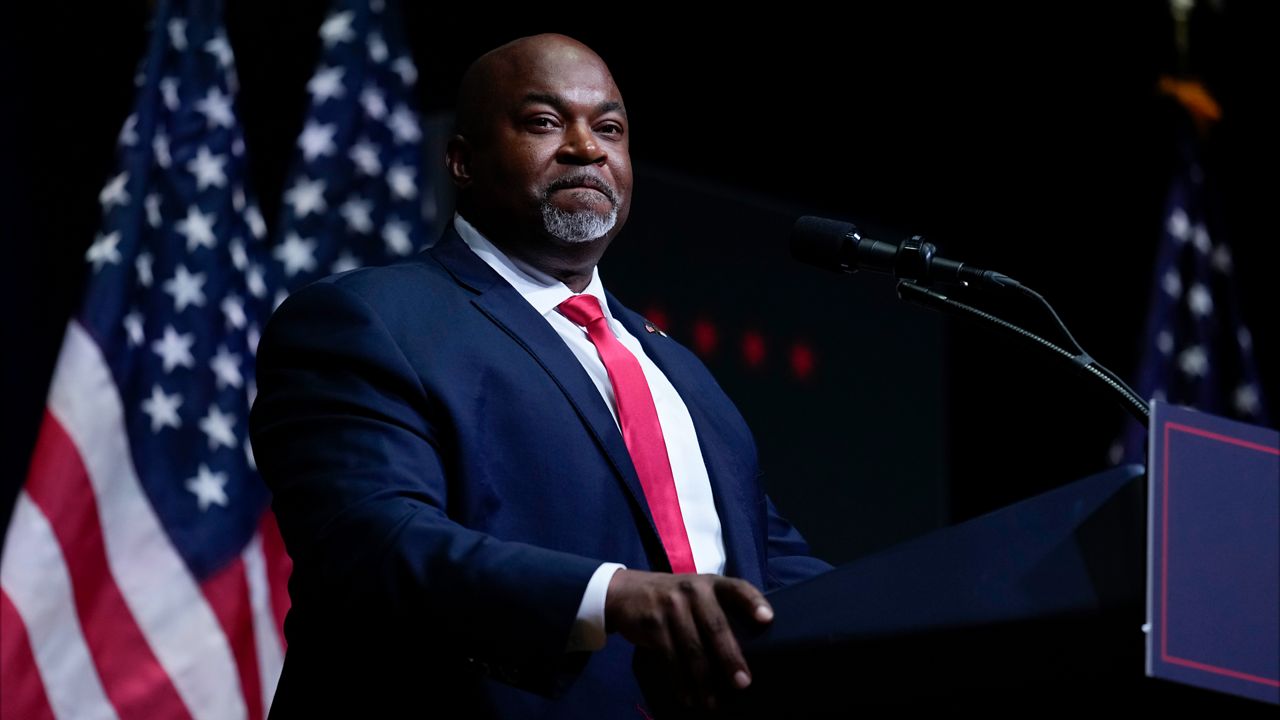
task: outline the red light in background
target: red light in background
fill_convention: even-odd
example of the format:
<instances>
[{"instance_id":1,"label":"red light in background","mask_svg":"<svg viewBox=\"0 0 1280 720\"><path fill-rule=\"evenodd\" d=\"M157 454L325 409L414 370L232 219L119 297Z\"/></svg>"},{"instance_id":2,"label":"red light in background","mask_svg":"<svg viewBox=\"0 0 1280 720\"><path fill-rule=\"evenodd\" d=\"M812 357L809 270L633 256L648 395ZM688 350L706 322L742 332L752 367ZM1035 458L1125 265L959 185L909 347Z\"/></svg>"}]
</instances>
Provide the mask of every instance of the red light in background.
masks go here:
<instances>
[{"instance_id":1,"label":"red light in background","mask_svg":"<svg viewBox=\"0 0 1280 720\"><path fill-rule=\"evenodd\" d=\"M666 331L670 328L666 312L660 307L654 306L647 309L643 317L659 329Z\"/></svg>"},{"instance_id":2,"label":"red light in background","mask_svg":"<svg viewBox=\"0 0 1280 720\"><path fill-rule=\"evenodd\" d=\"M703 357L708 357L714 352L718 343L718 332L715 326L710 322L704 319L700 319L694 323L693 330L693 345L696 352Z\"/></svg>"},{"instance_id":3,"label":"red light in background","mask_svg":"<svg viewBox=\"0 0 1280 720\"><path fill-rule=\"evenodd\" d=\"M744 333L741 349L744 361L748 367L757 368L763 364L766 356L766 348L764 339L758 331L753 330L749 330Z\"/></svg>"},{"instance_id":4,"label":"red light in background","mask_svg":"<svg viewBox=\"0 0 1280 720\"><path fill-rule=\"evenodd\" d=\"M789 360L793 375L799 380L806 380L813 374L815 363L815 356L809 345L802 342L797 342L791 347Z\"/></svg>"}]
</instances>

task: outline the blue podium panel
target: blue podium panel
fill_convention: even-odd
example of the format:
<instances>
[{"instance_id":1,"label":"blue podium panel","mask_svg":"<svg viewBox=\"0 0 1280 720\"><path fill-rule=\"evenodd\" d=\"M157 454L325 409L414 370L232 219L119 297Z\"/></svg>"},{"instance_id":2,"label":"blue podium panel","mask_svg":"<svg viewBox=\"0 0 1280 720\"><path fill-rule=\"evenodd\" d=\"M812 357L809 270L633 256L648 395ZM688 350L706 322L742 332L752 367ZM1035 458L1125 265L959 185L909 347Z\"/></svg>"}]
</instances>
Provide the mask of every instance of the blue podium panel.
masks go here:
<instances>
[{"instance_id":1,"label":"blue podium panel","mask_svg":"<svg viewBox=\"0 0 1280 720\"><path fill-rule=\"evenodd\" d=\"M1149 441L1149 499L1147 675L1280 704L1280 433L1153 401Z\"/></svg>"}]
</instances>

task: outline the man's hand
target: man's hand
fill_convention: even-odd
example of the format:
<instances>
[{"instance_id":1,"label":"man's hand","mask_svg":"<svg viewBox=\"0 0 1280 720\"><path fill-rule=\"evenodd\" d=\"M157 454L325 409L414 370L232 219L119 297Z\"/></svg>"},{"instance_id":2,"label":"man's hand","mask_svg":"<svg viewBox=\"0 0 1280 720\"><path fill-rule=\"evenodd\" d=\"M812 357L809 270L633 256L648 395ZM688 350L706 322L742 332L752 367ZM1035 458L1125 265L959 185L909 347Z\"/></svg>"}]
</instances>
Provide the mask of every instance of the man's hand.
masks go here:
<instances>
[{"instance_id":1,"label":"man's hand","mask_svg":"<svg viewBox=\"0 0 1280 720\"><path fill-rule=\"evenodd\" d=\"M762 624L772 621L773 610L760 591L746 581L708 574L701 575L657 573L622 569L614 574L607 590L605 613L607 631L618 633L637 646L652 649L666 660L674 690L686 707L714 708L719 704L717 697L733 688L742 689L750 685L751 677L729 622L729 616L748 622Z\"/></svg>"}]
</instances>

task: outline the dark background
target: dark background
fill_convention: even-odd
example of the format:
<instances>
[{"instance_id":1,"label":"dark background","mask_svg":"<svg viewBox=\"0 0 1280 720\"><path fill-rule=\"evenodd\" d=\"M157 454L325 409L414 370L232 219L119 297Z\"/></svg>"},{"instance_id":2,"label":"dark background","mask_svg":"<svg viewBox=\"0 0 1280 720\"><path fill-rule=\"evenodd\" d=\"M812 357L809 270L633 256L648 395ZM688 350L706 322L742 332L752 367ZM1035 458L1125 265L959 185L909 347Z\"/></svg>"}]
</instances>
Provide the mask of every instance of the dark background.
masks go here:
<instances>
[{"instance_id":1,"label":"dark background","mask_svg":"<svg viewBox=\"0 0 1280 720\"><path fill-rule=\"evenodd\" d=\"M1091 355L1130 379L1137 361L1180 110L1154 89L1159 75L1180 68L1166 2L1094 3L894 4L892 12L847 6L838 15L778 5L761 14L708 14L703 20L636 7L560 6L529 18L441 12L436 2L405 7L405 27L419 71L419 99L426 114L448 113L463 69L479 54L514 37L554 29L592 45L609 62L629 108L637 183L632 220L601 267L607 286L689 345L708 340L704 357L757 433L770 492L828 559L844 561L943 524L962 520L1102 469L1125 415L1108 400L1010 341L896 301L891 280L867 275L839 277L793 264L786 255L787 229L798 214L855 219L866 234L896 240L922 233L947 255L1011 274L1048 297ZM98 225L97 193L113 169L115 138L133 100L132 79L145 42L145 1L50 8L3 24L3 82L10 98L2 119L5 319L5 441L0 463L0 528L23 478L65 322L80 301L85 252ZM1261 3L1230 2L1196 8L1188 68L1204 79L1225 110L1209 139L1210 171L1220 184L1237 277L1273 417L1280 350L1269 291L1274 267L1276 193L1274 14ZM238 102L255 189L269 224L275 219L319 46L316 33L327 3L227 1L227 18L242 89ZM811 352L812 371L797 372L793 354Z\"/></svg>"}]
</instances>

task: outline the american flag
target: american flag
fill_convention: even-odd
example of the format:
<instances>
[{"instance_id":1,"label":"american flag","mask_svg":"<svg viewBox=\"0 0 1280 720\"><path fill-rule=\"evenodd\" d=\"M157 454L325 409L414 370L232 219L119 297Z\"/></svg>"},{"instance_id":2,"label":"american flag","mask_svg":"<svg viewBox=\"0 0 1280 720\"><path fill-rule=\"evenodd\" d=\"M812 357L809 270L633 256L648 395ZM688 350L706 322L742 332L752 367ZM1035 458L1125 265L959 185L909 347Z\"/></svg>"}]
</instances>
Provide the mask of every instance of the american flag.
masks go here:
<instances>
[{"instance_id":1,"label":"american flag","mask_svg":"<svg viewBox=\"0 0 1280 720\"><path fill-rule=\"evenodd\" d=\"M337 0L319 30L323 48L318 65L307 86L311 104L297 144L297 155L284 194L275 256L283 265L290 286L360 266L382 264L403 258L422 248L431 236L428 223L435 217L434 195L426 191L423 151L424 134L412 93L418 73L403 39L394 9L381 0Z\"/></svg>"},{"instance_id":2,"label":"american flag","mask_svg":"<svg viewBox=\"0 0 1280 720\"><path fill-rule=\"evenodd\" d=\"M1197 140L1188 120L1179 141L1180 161L1167 197L1141 362L1135 388L1143 398L1152 398L1263 426L1269 421L1261 394L1260 377L1252 352L1252 335L1242 320L1233 274L1233 259L1227 240L1219 225L1211 178L1202 162ZM1145 462L1146 432L1133 421L1112 449L1112 461Z\"/></svg>"},{"instance_id":3,"label":"american flag","mask_svg":"<svg viewBox=\"0 0 1280 720\"><path fill-rule=\"evenodd\" d=\"M119 168L101 191L102 229L86 253L89 281L82 310L68 324L37 446L0 555L0 716L7 718L263 718L282 668L289 561L268 508L268 494L254 468L246 430L254 389L253 357L262 322L289 289L332 271L395 259L423 245L432 211L422 172L422 131L411 95L417 74L391 13L380 0L338 0L319 30L324 45L319 67L307 86L311 99L280 227L282 240L268 248L265 224L245 186L245 145L234 111L236 77L218 0L160 2L138 84L138 100L119 137Z\"/></svg>"},{"instance_id":4,"label":"american flag","mask_svg":"<svg viewBox=\"0 0 1280 720\"><path fill-rule=\"evenodd\" d=\"M268 494L255 469L246 431L254 387L253 359L258 335L275 295L263 220L245 186L245 147L234 109L236 83L231 50L221 24L221 4L215 0L161 1L138 80L138 99L119 136L117 171L101 189L102 228L86 253L88 284L83 307L68 324L29 473L15 507L0 561L0 714L7 718L263 718L281 670L289 562L268 510Z\"/></svg>"}]
</instances>

